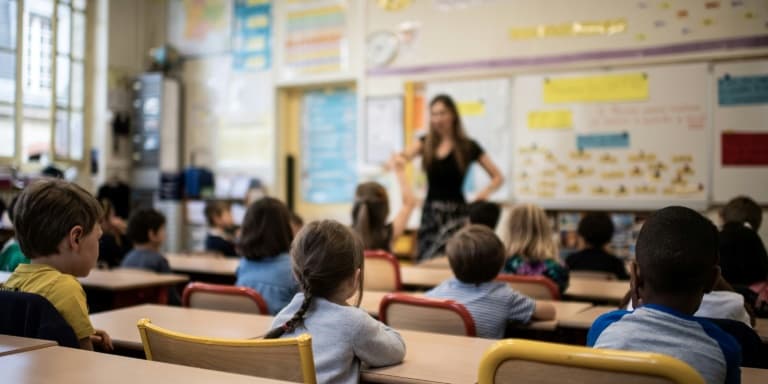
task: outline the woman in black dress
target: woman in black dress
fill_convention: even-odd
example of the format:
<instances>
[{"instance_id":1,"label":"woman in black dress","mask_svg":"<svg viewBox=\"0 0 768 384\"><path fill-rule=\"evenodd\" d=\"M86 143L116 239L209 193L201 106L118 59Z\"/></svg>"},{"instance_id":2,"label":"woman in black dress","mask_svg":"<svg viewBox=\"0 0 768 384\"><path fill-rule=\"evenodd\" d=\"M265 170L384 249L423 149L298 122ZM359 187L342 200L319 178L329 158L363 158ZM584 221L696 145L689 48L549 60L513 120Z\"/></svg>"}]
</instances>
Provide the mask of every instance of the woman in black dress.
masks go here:
<instances>
[{"instance_id":1,"label":"woman in black dress","mask_svg":"<svg viewBox=\"0 0 768 384\"><path fill-rule=\"evenodd\" d=\"M469 166L476 161L487 172L491 179L490 184L476 194L475 200L485 200L503 184L503 175L478 143L467 136L454 101L447 95L437 95L430 103L430 129L426 135L407 149L402 155L409 160L421 155L423 168L427 175L428 189L422 210L421 223L418 233L418 249L420 261L438 256L427 251L438 238L442 228L457 220L464 220L466 216L466 201L462 189Z\"/></svg>"}]
</instances>

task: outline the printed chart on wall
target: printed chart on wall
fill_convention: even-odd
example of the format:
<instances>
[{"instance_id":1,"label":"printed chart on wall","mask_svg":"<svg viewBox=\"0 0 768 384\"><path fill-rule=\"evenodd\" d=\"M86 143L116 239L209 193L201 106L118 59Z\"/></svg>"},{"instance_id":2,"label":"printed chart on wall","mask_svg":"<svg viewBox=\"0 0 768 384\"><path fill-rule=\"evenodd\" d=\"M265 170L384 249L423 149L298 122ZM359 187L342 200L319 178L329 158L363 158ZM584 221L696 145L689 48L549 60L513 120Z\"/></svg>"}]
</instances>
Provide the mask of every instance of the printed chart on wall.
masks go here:
<instances>
[{"instance_id":1,"label":"printed chart on wall","mask_svg":"<svg viewBox=\"0 0 768 384\"><path fill-rule=\"evenodd\" d=\"M511 135L509 127L510 89L510 79L489 79L483 80L452 82L442 82L428 83L426 89L427 103L435 96L439 94L446 94L452 97L457 104L466 132L470 138L476 140L497 166L506 178L506 183L489 198L495 201L508 201L510 197L511 173L510 161ZM473 194L486 187L490 181L487 173L476 163L471 166L465 182L464 189L468 199L472 199Z\"/></svg>"},{"instance_id":2,"label":"printed chart on wall","mask_svg":"<svg viewBox=\"0 0 768 384\"><path fill-rule=\"evenodd\" d=\"M717 64L714 69L714 80L716 84L716 104L713 111L714 129L714 156L713 179L714 188L713 201L722 203L739 195L748 195L764 205L768 203L768 61L759 61Z\"/></svg>"},{"instance_id":3,"label":"printed chart on wall","mask_svg":"<svg viewBox=\"0 0 768 384\"><path fill-rule=\"evenodd\" d=\"M295 78L300 76L333 73L346 69L348 60L347 0L295 0L287 2L284 14L283 69L283 78Z\"/></svg>"},{"instance_id":4,"label":"printed chart on wall","mask_svg":"<svg viewBox=\"0 0 768 384\"><path fill-rule=\"evenodd\" d=\"M352 201L357 182L356 171L356 96L354 91L344 88L310 91L303 96L302 126L302 174L301 185L304 201L311 203L344 203Z\"/></svg>"},{"instance_id":5,"label":"printed chart on wall","mask_svg":"<svg viewBox=\"0 0 768 384\"><path fill-rule=\"evenodd\" d=\"M655 209L671 204L680 204L696 208L704 208L707 202L709 183L709 144L710 124L708 120L709 91L707 66L703 64L693 64L571 74L521 76L514 80L514 127L515 133L514 194L517 200L534 202L550 208L617 209Z\"/></svg>"}]
</instances>

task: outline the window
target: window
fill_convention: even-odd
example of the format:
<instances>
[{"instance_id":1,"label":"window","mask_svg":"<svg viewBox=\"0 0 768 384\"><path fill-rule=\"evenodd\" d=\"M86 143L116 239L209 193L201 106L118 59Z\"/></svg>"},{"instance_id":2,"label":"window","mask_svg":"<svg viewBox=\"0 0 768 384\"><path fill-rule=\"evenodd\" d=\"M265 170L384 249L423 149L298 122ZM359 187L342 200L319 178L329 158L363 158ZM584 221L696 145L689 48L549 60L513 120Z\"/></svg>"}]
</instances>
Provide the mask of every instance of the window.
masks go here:
<instances>
[{"instance_id":1,"label":"window","mask_svg":"<svg viewBox=\"0 0 768 384\"><path fill-rule=\"evenodd\" d=\"M84 124L86 21L87 1L43 0L0 0L0 162L22 163L53 160L62 161L81 161L84 156Z\"/></svg>"}]
</instances>

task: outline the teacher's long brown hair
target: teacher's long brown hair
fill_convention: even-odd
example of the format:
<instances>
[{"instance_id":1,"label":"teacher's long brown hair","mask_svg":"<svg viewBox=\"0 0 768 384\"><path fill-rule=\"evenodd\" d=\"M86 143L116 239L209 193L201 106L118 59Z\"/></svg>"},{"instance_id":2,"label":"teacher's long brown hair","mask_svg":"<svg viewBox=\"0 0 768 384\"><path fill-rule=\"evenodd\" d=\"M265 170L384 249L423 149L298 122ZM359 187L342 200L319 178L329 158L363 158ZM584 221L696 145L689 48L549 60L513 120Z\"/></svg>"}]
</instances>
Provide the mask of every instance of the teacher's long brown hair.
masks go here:
<instances>
[{"instance_id":1,"label":"teacher's long brown hair","mask_svg":"<svg viewBox=\"0 0 768 384\"><path fill-rule=\"evenodd\" d=\"M469 165L468 156L469 158L470 141L465 132L461 118L455 103L451 97L445 94L439 94L432 99L430 103L430 109L438 103L442 104L452 115L453 119L453 123L451 127L451 133L454 139L454 147L452 152L462 174L466 170ZM429 170L437 158L437 150L441 142L441 138L430 123L430 128L425 140L422 152L423 164L424 170Z\"/></svg>"}]
</instances>

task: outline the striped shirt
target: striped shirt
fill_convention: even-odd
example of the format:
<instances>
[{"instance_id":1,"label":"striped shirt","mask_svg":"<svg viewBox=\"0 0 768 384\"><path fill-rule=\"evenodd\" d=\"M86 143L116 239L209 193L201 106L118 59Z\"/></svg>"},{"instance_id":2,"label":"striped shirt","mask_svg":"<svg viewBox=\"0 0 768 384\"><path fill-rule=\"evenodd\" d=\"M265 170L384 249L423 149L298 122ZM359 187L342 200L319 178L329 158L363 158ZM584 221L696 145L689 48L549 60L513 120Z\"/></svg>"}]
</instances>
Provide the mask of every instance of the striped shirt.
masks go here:
<instances>
[{"instance_id":1,"label":"striped shirt","mask_svg":"<svg viewBox=\"0 0 768 384\"><path fill-rule=\"evenodd\" d=\"M505 282L492 281L479 284L464 283L454 278L445 281L438 286L426 293L427 297L453 300L465 306L471 315L475 323L477 336L487 338L503 338L508 321L527 323L531 318L535 309L535 301L511 288Z\"/></svg>"}]
</instances>

